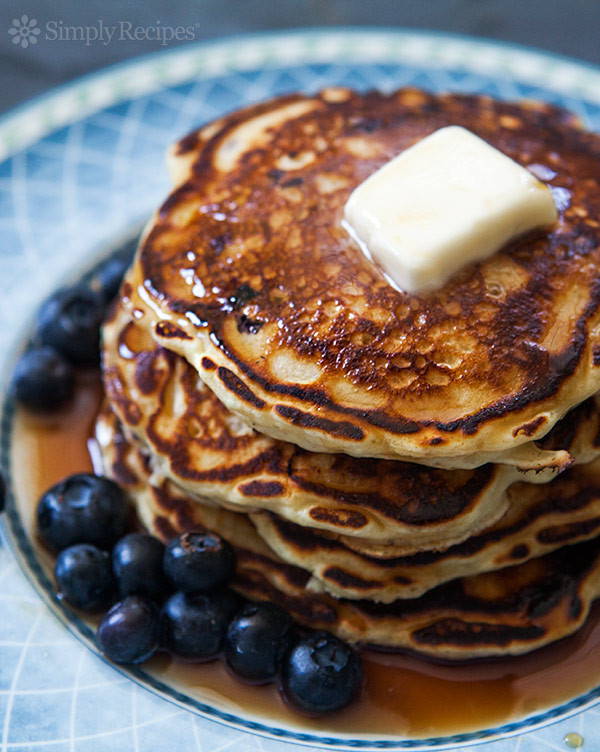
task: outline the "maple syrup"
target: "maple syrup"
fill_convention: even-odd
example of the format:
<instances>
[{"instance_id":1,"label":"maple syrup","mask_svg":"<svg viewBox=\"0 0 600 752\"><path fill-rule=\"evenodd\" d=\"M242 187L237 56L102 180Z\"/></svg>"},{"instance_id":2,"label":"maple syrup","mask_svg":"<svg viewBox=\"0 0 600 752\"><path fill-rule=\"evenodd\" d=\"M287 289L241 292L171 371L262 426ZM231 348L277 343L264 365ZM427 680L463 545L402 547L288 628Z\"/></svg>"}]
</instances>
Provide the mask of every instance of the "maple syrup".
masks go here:
<instances>
[{"instance_id":1,"label":"maple syrup","mask_svg":"<svg viewBox=\"0 0 600 752\"><path fill-rule=\"evenodd\" d=\"M230 675L221 661L202 664L184 664L161 653L143 667L162 682L201 702L259 722L318 734L371 735L379 739L387 737L416 738L436 737L491 728L532 715L581 695L600 683L600 607L597 603L584 626L576 635L526 656L458 665L444 665L406 655L363 651L365 679L361 698L343 711L318 719L305 718L286 706L274 685L249 686ZM90 372L80 375L74 403L68 409L54 416L38 416L19 409L15 415L11 462L15 496L23 522L35 545L41 561L50 569L51 557L35 542L34 515L37 499L51 485L71 473L92 471L88 443L102 395L98 375Z\"/></svg>"}]
</instances>

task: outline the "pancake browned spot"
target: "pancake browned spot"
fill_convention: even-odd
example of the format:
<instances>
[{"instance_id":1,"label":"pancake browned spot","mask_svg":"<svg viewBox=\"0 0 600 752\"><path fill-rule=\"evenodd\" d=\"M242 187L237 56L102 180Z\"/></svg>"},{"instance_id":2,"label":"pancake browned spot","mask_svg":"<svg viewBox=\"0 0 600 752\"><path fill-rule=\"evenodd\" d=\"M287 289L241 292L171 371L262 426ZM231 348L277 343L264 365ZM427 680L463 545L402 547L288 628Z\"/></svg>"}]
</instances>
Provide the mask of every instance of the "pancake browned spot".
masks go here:
<instances>
[{"instance_id":1,"label":"pancake browned spot","mask_svg":"<svg viewBox=\"0 0 600 752\"><path fill-rule=\"evenodd\" d=\"M156 324L155 328L158 335L162 338L168 339L172 338L189 339L189 337L184 330L176 326L172 322L162 321Z\"/></svg>"},{"instance_id":2,"label":"pancake browned spot","mask_svg":"<svg viewBox=\"0 0 600 752\"><path fill-rule=\"evenodd\" d=\"M261 399L257 398L253 391L249 388L230 370L220 366L217 370L218 376L223 385L231 392L243 400L259 410L265 406L265 402Z\"/></svg>"},{"instance_id":3,"label":"pancake browned spot","mask_svg":"<svg viewBox=\"0 0 600 752\"><path fill-rule=\"evenodd\" d=\"M336 509L334 510L318 506L309 509L310 518L316 523L321 522L326 522L338 529L345 530L349 529L359 530L365 527L369 520L361 513L353 510L343 509Z\"/></svg>"}]
</instances>

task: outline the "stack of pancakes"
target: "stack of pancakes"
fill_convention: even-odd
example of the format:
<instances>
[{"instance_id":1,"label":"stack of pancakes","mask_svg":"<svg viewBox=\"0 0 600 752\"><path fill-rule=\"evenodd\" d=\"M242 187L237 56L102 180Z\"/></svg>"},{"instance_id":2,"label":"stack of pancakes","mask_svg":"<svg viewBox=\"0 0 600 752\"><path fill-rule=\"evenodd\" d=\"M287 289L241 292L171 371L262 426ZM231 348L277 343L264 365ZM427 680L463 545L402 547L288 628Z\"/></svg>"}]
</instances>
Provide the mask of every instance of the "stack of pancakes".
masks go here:
<instances>
[{"instance_id":1,"label":"stack of pancakes","mask_svg":"<svg viewBox=\"0 0 600 752\"><path fill-rule=\"evenodd\" d=\"M188 135L169 154L175 188L148 226L103 333L103 375L107 399L95 427L105 472L127 488L144 525L164 539L191 527L209 528L229 540L239 552L235 587L250 598L280 602L303 624L332 631L350 641L453 659L524 653L567 635L583 624L600 586L600 407L594 395L600 390L600 202L600 138L583 131L569 114L546 105L501 103L485 97L428 94L408 88L389 96L328 89L315 96L289 96L235 113ZM343 206L354 187L394 156L439 127L463 125L530 170L552 189L560 216L554 227L520 238L484 262L464 269L440 290L415 295L398 292L358 248L342 224Z\"/></svg>"}]
</instances>

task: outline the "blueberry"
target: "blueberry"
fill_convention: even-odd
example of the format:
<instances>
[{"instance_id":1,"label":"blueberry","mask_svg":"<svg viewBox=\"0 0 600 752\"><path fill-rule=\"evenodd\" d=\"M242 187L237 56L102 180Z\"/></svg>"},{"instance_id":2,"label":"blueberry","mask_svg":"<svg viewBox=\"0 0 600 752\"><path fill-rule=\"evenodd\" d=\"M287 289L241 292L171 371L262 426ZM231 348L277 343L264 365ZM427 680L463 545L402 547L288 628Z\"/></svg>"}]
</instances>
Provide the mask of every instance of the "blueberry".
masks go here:
<instances>
[{"instance_id":1,"label":"blueberry","mask_svg":"<svg viewBox=\"0 0 600 752\"><path fill-rule=\"evenodd\" d=\"M35 339L56 349L70 362L80 365L96 365L99 360L99 345L100 327L104 313L104 302L101 295L83 284L59 290L43 304L39 313Z\"/></svg>"},{"instance_id":2,"label":"blueberry","mask_svg":"<svg viewBox=\"0 0 600 752\"><path fill-rule=\"evenodd\" d=\"M228 589L211 594L186 594L180 591L171 596L164 604L162 614L164 644L175 656L189 660L198 660L212 658L221 651L228 623L240 606L240 598Z\"/></svg>"},{"instance_id":3,"label":"blueberry","mask_svg":"<svg viewBox=\"0 0 600 752\"><path fill-rule=\"evenodd\" d=\"M176 588L189 593L207 591L227 582L234 575L236 560L235 552L229 543L211 532L186 532L170 541L166 548L163 561L163 567L167 576Z\"/></svg>"},{"instance_id":4,"label":"blueberry","mask_svg":"<svg viewBox=\"0 0 600 752\"><path fill-rule=\"evenodd\" d=\"M358 695L362 682L362 666L359 656L351 646L327 632L316 632L302 639L294 645L282 665L282 686L285 696L294 706L311 714L319 714L338 710L345 706Z\"/></svg>"},{"instance_id":5,"label":"blueberry","mask_svg":"<svg viewBox=\"0 0 600 752\"><path fill-rule=\"evenodd\" d=\"M95 611L107 606L110 600L112 585L110 558L107 552L101 550L91 544L76 544L65 549L58 555L54 571L59 592L69 604L77 608L89 611Z\"/></svg>"},{"instance_id":6,"label":"blueberry","mask_svg":"<svg viewBox=\"0 0 600 752\"><path fill-rule=\"evenodd\" d=\"M117 663L140 663L150 658L154 652L158 649L160 640L160 618L159 611L153 602L139 596L128 596L113 606L105 615L100 622L97 634L98 642L101 650L109 659Z\"/></svg>"},{"instance_id":7,"label":"blueberry","mask_svg":"<svg viewBox=\"0 0 600 752\"><path fill-rule=\"evenodd\" d=\"M161 598L167 590L167 583L162 568L162 561L165 548L161 541L150 535L138 533L131 533L118 541L112 552L112 563L113 571L121 597L133 594L144 595L157 600Z\"/></svg>"},{"instance_id":8,"label":"blueberry","mask_svg":"<svg viewBox=\"0 0 600 752\"><path fill-rule=\"evenodd\" d=\"M74 394L75 380L72 366L53 348L49 346L41 346L29 350L23 354L17 363L13 375L13 387L17 401L28 408L39 411L56 409L70 400Z\"/></svg>"},{"instance_id":9,"label":"blueberry","mask_svg":"<svg viewBox=\"0 0 600 752\"><path fill-rule=\"evenodd\" d=\"M228 666L239 676L251 682L265 682L273 679L277 675L283 656L287 653L292 639L293 621L289 614L278 605L266 602L249 604L235 617L229 626L225 641L225 656Z\"/></svg>"},{"instance_id":10,"label":"blueberry","mask_svg":"<svg viewBox=\"0 0 600 752\"><path fill-rule=\"evenodd\" d=\"M126 259L121 257L115 257L106 262L97 273L95 281L101 295L106 303L115 298L118 293L124 275L130 263L130 258Z\"/></svg>"},{"instance_id":11,"label":"blueberry","mask_svg":"<svg viewBox=\"0 0 600 752\"><path fill-rule=\"evenodd\" d=\"M90 543L102 549L109 549L126 531L129 513L129 509L123 492L119 486L109 479L89 474L83 473L70 476L56 484L44 493L38 502L37 509L37 523L40 536L49 547L55 550L60 550L76 543Z\"/></svg>"}]
</instances>

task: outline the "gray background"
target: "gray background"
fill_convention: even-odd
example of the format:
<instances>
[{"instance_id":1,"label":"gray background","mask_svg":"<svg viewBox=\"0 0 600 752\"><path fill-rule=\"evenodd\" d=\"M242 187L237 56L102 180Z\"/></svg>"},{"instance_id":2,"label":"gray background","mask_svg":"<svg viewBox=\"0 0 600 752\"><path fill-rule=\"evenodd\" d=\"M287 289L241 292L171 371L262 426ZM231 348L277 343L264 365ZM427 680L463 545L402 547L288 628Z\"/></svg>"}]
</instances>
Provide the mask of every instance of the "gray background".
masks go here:
<instances>
[{"instance_id":1,"label":"gray background","mask_svg":"<svg viewBox=\"0 0 600 752\"><path fill-rule=\"evenodd\" d=\"M46 23L51 22L74 27L97 26L100 19L107 27L129 21L133 26L192 26L194 39L200 40L247 32L308 26L330 26L337 27L363 25L387 27L396 26L446 31L512 41L600 63L600 0L150 0L0 0L0 112L57 84L112 63L162 48L160 42L147 40L113 39L107 46L99 41L87 45L80 41L60 41L46 38ZM22 50L8 33L12 19L23 14L36 19L42 31L36 44Z\"/></svg>"}]
</instances>

